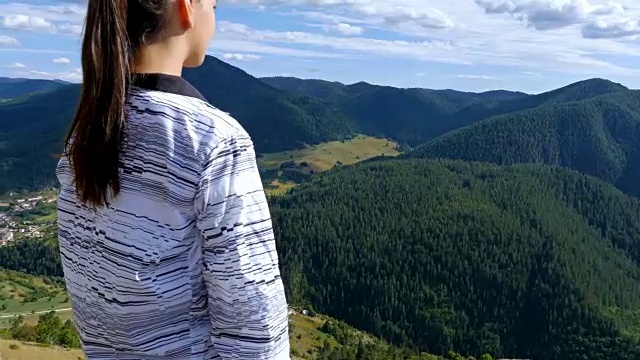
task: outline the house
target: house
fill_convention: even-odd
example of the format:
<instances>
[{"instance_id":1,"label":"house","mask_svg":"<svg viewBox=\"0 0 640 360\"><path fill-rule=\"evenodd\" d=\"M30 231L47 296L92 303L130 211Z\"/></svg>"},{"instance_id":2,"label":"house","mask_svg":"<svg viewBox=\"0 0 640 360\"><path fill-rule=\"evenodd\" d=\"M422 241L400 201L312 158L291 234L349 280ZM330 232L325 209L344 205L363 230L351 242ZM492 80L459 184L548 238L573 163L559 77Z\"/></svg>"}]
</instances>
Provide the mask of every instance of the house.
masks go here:
<instances>
[{"instance_id":1,"label":"house","mask_svg":"<svg viewBox=\"0 0 640 360\"><path fill-rule=\"evenodd\" d=\"M13 241L14 239L13 233L11 230L7 229L0 229L0 246L4 246Z\"/></svg>"}]
</instances>

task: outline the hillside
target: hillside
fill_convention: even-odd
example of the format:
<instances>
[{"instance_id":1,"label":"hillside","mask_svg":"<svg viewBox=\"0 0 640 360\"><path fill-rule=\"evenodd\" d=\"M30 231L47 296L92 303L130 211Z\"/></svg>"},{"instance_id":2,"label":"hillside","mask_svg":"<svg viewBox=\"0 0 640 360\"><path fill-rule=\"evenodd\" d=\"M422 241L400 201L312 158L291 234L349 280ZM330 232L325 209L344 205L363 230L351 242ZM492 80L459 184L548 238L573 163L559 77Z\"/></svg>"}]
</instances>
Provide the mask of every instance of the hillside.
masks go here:
<instances>
[{"instance_id":1,"label":"hillside","mask_svg":"<svg viewBox=\"0 0 640 360\"><path fill-rule=\"evenodd\" d=\"M0 99L13 99L39 92L45 92L53 90L63 86L68 83L63 81L55 80L26 79L18 78L4 78L0 77Z\"/></svg>"},{"instance_id":2,"label":"hillside","mask_svg":"<svg viewBox=\"0 0 640 360\"><path fill-rule=\"evenodd\" d=\"M637 316L640 300L640 205L605 183L566 170L537 166L500 167L449 161L391 160L347 167L318 175L284 197L273 200L273 216L289 299L308 299L321 311L393 342L441 354L452 348L476 356L484 352L501 357L557 360L640 359L639 347L629 339L640 335L639 323L629 320Z\"/></svg>"},{"instance_id":3,"label":"hillside","mask_svg":"<svg viewBox=\"0 0 640 360\"><path fill-rule=\"evenodd\" d=\"M11 314L24 314L37 311L45 311L70 307L64 289L64 283L60 279L47 277L43 278L14 271L0 270L0 326L5 325Z\"/></svg>"},{"instance_id":4,"label":"hillside","mask_svg":"<svg viewBox=\"0 0 640 360\"><path fill-rule=\"evenodd\" d=\"M1 360L44 359L75 360L84 358L73 326L70 322L71 317L70 304L59 299L67 299L61 279L35 276L13 271L0 270L0 340L0 356ZM330 359L334 360L361 359L401 360L419 360L417 355L406 349L396 348L376 338L332 318L316 314L311 311L294 308L289 309L289 331L292 360L317 360ZM442 360L434 356L422 355L432 360Z\"/></svg>"},{"instance_id":5,"label":"hillside","mask_svg":"<svg viewBox=\"0 0 640 360\"><path fill-rule=\"evenodd\" d=\"M379 360L445 360L441 357L428 354L417 355L408 350L395 348L367 334L357 330L344 323L328 317L319 315L309 316L293 311L289 316L291 347L291 360L350 360L354 359ZM32 360L36 359L59 360L82 360L86 358L81 349L46 345L32 341L28 342L17 340L0 340L0 360Z\"/></svg>"},{"instance_id":6,"label":"hillside","mask_svg":"<svg viewBox=\"0 0 640 360\"><path fill-rule=\"evenodd\" d=\"M347 85L337 82L333 82L317 79L301 79L293 77L264 77L259 79L268 84L289 94L298 96L313 97L323 100L336 101L348 94L348 89Z\"/></svg>"},{"instance_id":7,"label":"hillside","mask_svg":"<svg viewBox=\"0 0 640 360\"><path fill-rule=\"evenodd\" d=\"M264 83L241 70L212 57L208 57L202 67L194 69L186 69L184 75L189 80L216 106L234 115L253 137L257 152L273 152L303 148L308 144L315 144L327 141L348 139L355 135L349 120L343 116L334 114L313 99L303 99L290 96ZM58 184L53 174L57 159L55 155L60 153L64 137L73 117L80 93L80 85L72 84L63 86L47 92L37 93L16 100L0 102L0 194L13 190L34 190Z\"/></svg>"},{"instance_id":8,"label":"hillside","mask_svg":"<svg viewBox=\"0 0 640 360\"><path fill-rule=\"evenodd\" d=\"M210 103L234 116L252 136L257 152L275 152L303 147L307 144L315 144L327 141L348 138L355 133L355 128L350 120L319 105L315 99L300 99L294 95L290 96L241 70L211 56L207 56L203 65L197 68L186 68L183 73L184 78L196 87Z\"/></svg>"},{"instance_id":9,"label":"hillside","mask_svg":"<svg viewBox=\"0 0 640 360\"><path fill-rule=\"evenodd\" d=\"M57 185L57 181L54 176L54 171L57 160L56 156L61 152L64 136L71 123L72 118L76 108L81 86L73 84L64 86L49 92L34 94L28 97L0 104L0 194L10 190L21 189L36 189Z\"/></svg>"},{"instance_id":10,"label":"hillside","mask_svg":"<svg viewBox=\"0 0 640 360\"><path fill-rule=\"evenodd\" d=\"M598 96L587 100L564 103L555 103L492 118L442 136L412 151L408 157L443 158L488 162L505 165L520 163L541 163L566 167L603 179L631 195L640 196L640 130L640 92L626 90Z\"/></svg>"}]
</instances>

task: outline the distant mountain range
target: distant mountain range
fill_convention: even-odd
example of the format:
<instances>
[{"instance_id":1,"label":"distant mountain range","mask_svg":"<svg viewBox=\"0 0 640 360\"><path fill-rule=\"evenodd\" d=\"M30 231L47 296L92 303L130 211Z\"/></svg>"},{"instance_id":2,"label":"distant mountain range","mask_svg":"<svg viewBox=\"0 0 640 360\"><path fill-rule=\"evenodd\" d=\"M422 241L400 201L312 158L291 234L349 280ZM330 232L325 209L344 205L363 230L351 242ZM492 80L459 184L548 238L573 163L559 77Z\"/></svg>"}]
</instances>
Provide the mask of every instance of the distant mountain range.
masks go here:
<instances>
[{"instance_id":1,"label":"distant mountain range","mask_svg":"<svg viewBox=\"0 0 640 360\"><path fill-rule=\"evenodd\" d=\"M600 178L618 187L631 195L640 196L640 92L623 89L602 95L586 96L580 100L563 102L552 98L535 107L500 115L444 135L421 146L409 153L408 157L445 158L489 162L504 165L520 163L541 163L571 168Z\"/></svg>"},{"instance_id":2,"label":"distant mountain range","mask_svg":"<svg viewBox=\"0 0 640 360\"><path fill-rule=\"evenodd\" d=\"M253 137L257 151L262 153L289 150L327 141L351 138L357 133L393 139L405 148L417 147L449 132L495 116L548 106L589 99L605 94L625 94L632 99L637 94L622 86L602 79L588 80L539 95L528 95L520 92L496 91L473 93L448 90L404 89L360 83L349 85L319 80L304 80L284 77L258 79L235 67L213 57L208 57L202 67L184 70L184 77L197 87L210 102L237 118ZM55 161L50 155L59 152L61 141L74 111L80 86L57 81L2 79L0 85L4 97L12 95L13 100L0 102L0 169L0 193L15 188L31 189L56 184L48 171ZM608 175L604 178L635 194L627 175ZM616 163L619 168L628 161L617 159ZM593 155L577 153L574 157L583 158ZM43 136L33 137L33 132L44 132ZM559 162L559 164L573 167L573 163ZM599 176L601 172L588 172ZM626 151L613 149L621 154Z\"/></svg>"},{"instance_id":3,"label":"distant mountain range","mask_svg":"<svg viewBox=\"0 0 640 360\"><path fill-rule=\"evenodd\" d=\"M54 90L69 83L61 80L43 80L35 79L13 78L0 78L0 99L11 99L28 95L35 93Z\"/></svg>"}]
</instances>

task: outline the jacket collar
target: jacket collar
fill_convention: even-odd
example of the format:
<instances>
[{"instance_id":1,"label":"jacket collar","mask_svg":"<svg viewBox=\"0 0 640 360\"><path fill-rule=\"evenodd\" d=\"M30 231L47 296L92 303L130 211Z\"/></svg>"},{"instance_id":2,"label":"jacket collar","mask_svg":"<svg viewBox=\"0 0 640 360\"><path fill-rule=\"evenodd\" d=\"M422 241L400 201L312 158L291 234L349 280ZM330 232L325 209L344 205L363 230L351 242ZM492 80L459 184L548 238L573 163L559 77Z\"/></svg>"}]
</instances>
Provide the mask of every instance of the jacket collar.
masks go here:
<instances>
[{"instance_id":1,"label":"jacket collar","mask_svg":"<svg viewBox=\"0 0 640 360\"><path fill-rule=\"evenodd\" d=\"M160 73L147 73L143 74L137 73L132 75L132 85L141 88L154 91L159 91L196 98L205 101L207 101L201 93L187 81L183 77Z\"/></svg>"}]
</instances>

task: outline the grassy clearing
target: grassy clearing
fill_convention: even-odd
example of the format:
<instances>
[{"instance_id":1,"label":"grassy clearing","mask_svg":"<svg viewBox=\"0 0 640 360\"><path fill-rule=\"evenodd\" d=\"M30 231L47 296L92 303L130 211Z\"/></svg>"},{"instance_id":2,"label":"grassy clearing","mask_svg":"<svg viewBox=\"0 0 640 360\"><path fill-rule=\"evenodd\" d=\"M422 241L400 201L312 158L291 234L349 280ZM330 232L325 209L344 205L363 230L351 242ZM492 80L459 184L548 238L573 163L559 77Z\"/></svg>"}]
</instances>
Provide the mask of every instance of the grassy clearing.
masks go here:
<instances>
[{"instance_id":1,"label":"grassy clearing","mask_svg":"<svg viewBox=\"0 0 640 360\"><path fill-rule=\"evenodd\" d=\"M52 298L43 298L33 302L22 303L18 300L12 299L5 300L1 302L7 305L6 310L1 311L0 315L22 314L40 311L50 310L70 307L65 294L61 294Z\"/></svg>"},{"instance_id":2,"label":"grassy clearing","mask_svg":"<svg viewBox=\"0 0 640 360\"><path fill-rule=\"evenodd\" d=\"M86 359L82 351L78 349L66 349L55 347L47 347L36 344L22 343L17 341L7 340L0 340L0 360L36 360L40 359L53 360L73 360Z\"/></svg>"},{"instance_id":3,"label":"grassy clearing","mask_svg":"<svg viewBox=\"0 0 640 360\"><path fill-rule=\"evenodd\" d=\"M374 157L382 155L389 156L396 156L400 154L396 147L397 144L389 140L371 137L363 135L360 135L351 140L343 142L339 141L335 141L311 146L305 149L266 154L259 159L259 165L265 169L275 169L287 162L293 162L300 163L305 162L309 165L307 171L311 171L320 172L329 170L339 163L346 165L353 164Z\"/></svg>"},{"instance_id":4,"label":"grassy clearing","mask_svg":"<svg viewBox=\"0 0 640 360\"><path fill-rule=\"evenodd\" d=\"M388 156L396 156L400 154L396 147L396 143L390 140L371 137L363 135L359 135L350 141L335 141L311 146L304 149L274 153L264 154L257 160L262 171L270 171L276 173L275 178L265 178L269 183L266 190L269 195L282 195L297 184L295 178L329 170L338 165L351 165L375 157L383 155Z\"/></svg>"},{"instance_id":5,"label":"grassy clearing","mask_svg":"<svg viewBox=\"0 0 640 360\"><path fill-rule=\"evenodd\" d=\"M270 183L270 186L266 191L268 195L277 196L285 194L288 191L297 185L296 183L290 181L274 180L274 181Z\"/></svg>"},{"instance_id":6,"label":"grassy clearing","mask_svg":"<svg viewBox=\"0 0 640 360\"><path fill-rule=\"evenodd\" d=\"M326 320L321 317L310 317L297 313L289 314L290 324L290 342L292 354L303 359L315 359L315 353L324 346L325 339L334 347L339 345L337 341L331 336L326 334L320 330Z\"/></svg>"},{"instance_id":7,"label":"grassy clearing","mask_svg":"<svg viewBox=\"0 0 640 360\"><path fill-rule=\"evenodd\" d=\"M67 296L63 288L52 280L13 271L0 271L0 328L9 326L12 315L23 314L30 320L37 322L38 314L30 314L49 310L69 308L70 306Z\"/></svg>"}]
</instances>

